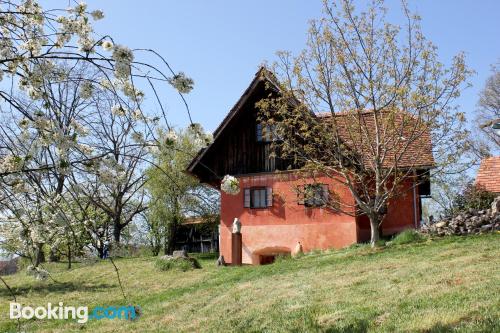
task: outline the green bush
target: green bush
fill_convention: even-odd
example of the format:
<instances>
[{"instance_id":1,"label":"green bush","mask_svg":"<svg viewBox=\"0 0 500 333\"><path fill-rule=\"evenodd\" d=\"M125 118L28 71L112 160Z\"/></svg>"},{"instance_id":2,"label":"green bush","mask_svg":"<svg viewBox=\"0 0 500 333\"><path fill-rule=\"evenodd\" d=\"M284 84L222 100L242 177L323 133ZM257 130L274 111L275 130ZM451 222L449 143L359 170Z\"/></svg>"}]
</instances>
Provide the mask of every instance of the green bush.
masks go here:
<instances>
[{"instance_id":1,"label":"green bush","mask_svg":"<svg viewBox=\"0 0 500 333\"><path fill-rule=\"evenodd\" d=\"M417 231L413 229L408 229L396 235L394 238L390 243L396 245L406 244L410 243L419 242L425 239L425 238L422 234Z\"/></svg>"},{"instance_id":2,"label":"green bush","mask_svg":"<svg viewBox=\"0 0 500 333\"><path fill-rule=\"evenodd\" d=\"M469 183L465 188L462 193L457 196L453 201L452 208L446 211L446 215L451 217L455 216L461 212L466 211L470 209L477 210L483 210L491 208L491 205L496 196L495 194L486 190L483 186L472 183Z\"/></svg>"},{"instance_id":3,"label":"green bush","mask_svg":"<svg viewBox=\"0 0 500 333\"><path fill-rule=\"evenodd\" d=\"M174 270L179 270L184 272L189 270L201 268L201 266L198 261L194 258L174 258L168 259L162 258L158 258L155 262L155 267L162 271Z\"/></svg>"},{"instance_id":4,"label":"green bush","mask_svg":"<svg viewBox=\"0 0 500 333\"><path fill-rule=\"evenodd\" d=\"M110 251L109 255L114 258L129 258L136 257L147 256L151 255L151 251L148 247L144 246L129 245L123 244L119 244L113 243L110 247Z\"/></svg>"}]
</instances>

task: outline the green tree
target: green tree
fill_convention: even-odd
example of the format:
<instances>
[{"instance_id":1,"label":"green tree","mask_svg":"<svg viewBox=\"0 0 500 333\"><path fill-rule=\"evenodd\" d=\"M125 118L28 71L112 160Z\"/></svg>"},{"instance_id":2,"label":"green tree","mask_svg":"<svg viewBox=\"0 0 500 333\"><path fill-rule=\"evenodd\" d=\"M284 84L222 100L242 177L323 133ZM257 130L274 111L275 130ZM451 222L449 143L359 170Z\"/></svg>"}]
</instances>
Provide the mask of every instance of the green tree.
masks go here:
<instances>
[{"instance_id":1,"label":"green tree","mask_svg":"<svg viewBox=\"0 0 500 333\"><path fill-rule=\"evenodd\" d=\"M202 128L198 125L193 125L186 129L175 132L160 133L160 137L166 138L160 146L158 151L155 155L155 165L149 168L146 173L148 180L146 184L150 197L146 221L153 253L157 255L163 246L165 255L173 252L176 234L179 226L186 217L191 216L212 217L218 214L219 208L217 191L205 185L200 184L198 180L185 172L186 167L199 150L209 142L209 137L203 133Z\"/></svg>"}]
</instances>

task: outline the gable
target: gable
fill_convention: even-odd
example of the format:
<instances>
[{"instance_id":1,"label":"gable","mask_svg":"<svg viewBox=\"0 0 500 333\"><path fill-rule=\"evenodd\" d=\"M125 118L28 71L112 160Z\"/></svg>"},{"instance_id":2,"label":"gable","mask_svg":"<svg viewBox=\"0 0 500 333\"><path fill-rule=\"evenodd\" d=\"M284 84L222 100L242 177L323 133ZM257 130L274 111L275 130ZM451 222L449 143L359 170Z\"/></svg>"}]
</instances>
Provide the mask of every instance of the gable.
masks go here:
<instances>
[{"instance_id":1,"label":"gable","mask_svg":"<svg viewBox=\"0 0 500 333\"><path fill-rule=\"evenodd\" d=\"M212 184L216 186L222 177L227 174L237 175L285 170L288 166L286 162L280 159L272 157L270 144L258 140L257 125L258 112L255 103L268 96L273 90L269 89L268 83L272 83L272 78L268 77L268 72L262 68L256 74L253 80L235 105L214 132L214 140L209 146L199 152L189 165L187 171L199 178L201 182Z\"/></svg>"}]
</instances>

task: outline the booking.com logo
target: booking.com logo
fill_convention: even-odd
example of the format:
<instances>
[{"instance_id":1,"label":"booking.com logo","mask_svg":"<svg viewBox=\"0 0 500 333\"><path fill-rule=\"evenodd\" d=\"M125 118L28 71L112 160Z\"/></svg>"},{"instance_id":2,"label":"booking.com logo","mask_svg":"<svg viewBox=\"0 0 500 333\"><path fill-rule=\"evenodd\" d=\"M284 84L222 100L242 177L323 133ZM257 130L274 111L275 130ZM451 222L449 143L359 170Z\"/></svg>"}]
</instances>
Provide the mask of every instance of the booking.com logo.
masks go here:
<instances>
[{"instance_id":1,"label":"booking.com logo","mask_svg":"<svg viewBox=\"0 0 500 333\"><path fill-rule=\"evenodd\" d=\"M77 307L73 306L64 306L63 302L59 302L55 307L52 303L47 303L47 306L37 306L39 307L24 306L15 302L10 302L10 319L30 319L34 318L39 319L60 319L64 320L71 319L76 319L78 323L85 323L89 320L112 319L126 319L135 320L140 314L140 308L137 306L122 306L118 307L112 306L98 306L94 308L89 313L89 308L86 306L81 306Z\"/></svg>"}]
</instances>

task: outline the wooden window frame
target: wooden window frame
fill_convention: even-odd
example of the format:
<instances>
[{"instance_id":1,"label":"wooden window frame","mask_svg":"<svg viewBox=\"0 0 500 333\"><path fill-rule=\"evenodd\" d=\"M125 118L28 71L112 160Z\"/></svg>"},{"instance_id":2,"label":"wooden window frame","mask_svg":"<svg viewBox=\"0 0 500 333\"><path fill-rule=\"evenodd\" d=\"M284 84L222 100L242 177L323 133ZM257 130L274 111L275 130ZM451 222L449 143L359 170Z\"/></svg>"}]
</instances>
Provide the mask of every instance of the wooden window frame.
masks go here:
<instances>
[{"instance_id":1,"label":"wooden window frame","mask_svg":"<svg viewBox=\"0 0 500 333\"><path fill-rule=\"evenodd\" d=\"M272 187L259 186L257 187L244 188L244 208L257 209L266 209L272 206L273 202L272 191ZM255 206L254 197L255 190L256 191L264 191L264 205ZM247 197L248 194L248 199Z\"/></svg>"},{"instance_id":2,"label":"wooden window frame","mask_svg":"<svg viewBox=\"0 0 500 333\"><path fill-rule=\"evenodd\" d=\"M328 184L318 183L313 183L309 184L301 185L302 189L298 194L299 196L298 204L303 205L308 208L314 208L325 207L327 202L329 201L329 196L330 194ZM317 187L317 189L320 189L321 195L318 201L315 193L313 198L305 198L306 187ZM313 199L313 202L309 201Z\"/></svg>"},{"instance_id":3,"label":"wooden window frame","mask_svg":"<svg viewBox=\"0 0 500 333\"><path fill-rule=\"evenodd\" d=\"M274 133L276 125L264 125L261 123L257 123L256 126L256 141L260 143L268 144L278 140L275 137L275 133Z\"/></svg>"}]
</instances>

